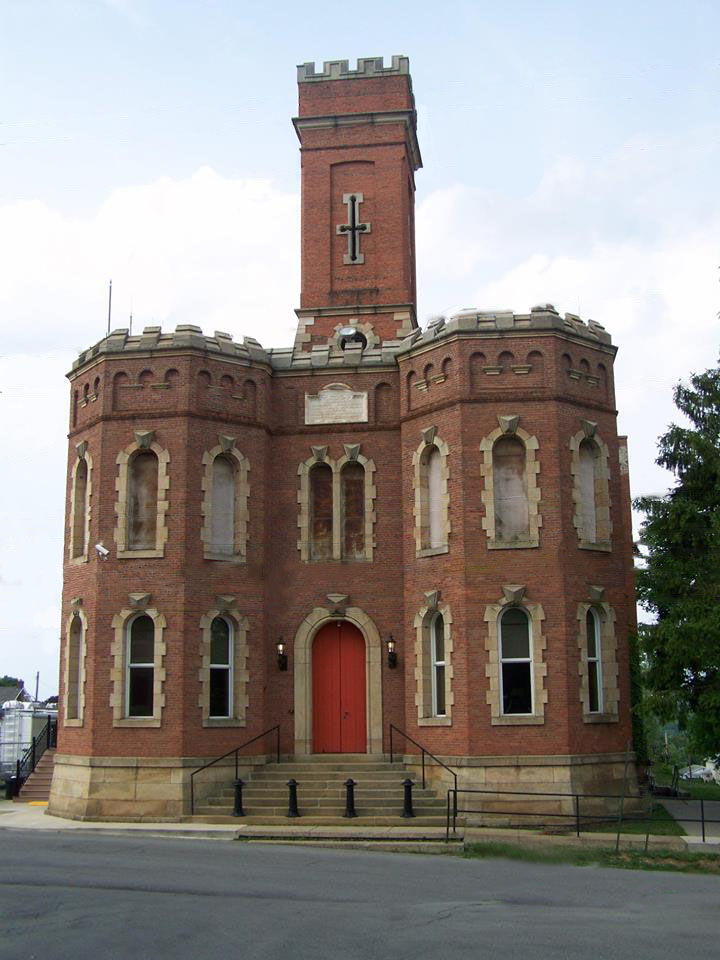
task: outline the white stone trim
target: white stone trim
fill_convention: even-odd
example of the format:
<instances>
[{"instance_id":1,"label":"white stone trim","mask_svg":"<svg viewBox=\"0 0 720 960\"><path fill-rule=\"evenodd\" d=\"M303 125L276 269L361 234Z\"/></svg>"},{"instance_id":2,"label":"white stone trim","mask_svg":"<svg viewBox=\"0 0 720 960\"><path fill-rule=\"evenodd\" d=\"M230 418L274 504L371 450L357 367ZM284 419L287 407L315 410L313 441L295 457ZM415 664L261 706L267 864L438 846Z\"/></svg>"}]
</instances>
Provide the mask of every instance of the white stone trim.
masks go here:
<instances>
[{"instance_id":1,"label":"white stone trim","mask_svg":"<svg viewBox=\"0 0 720 960\"><path fill-rule=\"evenodd\" d=\"M449 541L451 530L449 485L450 473L448 444L437 435L435 426L421 431L422 441L413 454L412 461L413 465L414 513L415 522L414 529L415 548L416 558L432 556L449 552ZM444 534L443 543L435 547L424 546L428 539L429 522L429 497L427 477L427 461L434 446L439 451L441 458L442 490L444 517Z\"/></svg>"},{"instance_id":2,"label":"white stone trim","mask_svg":"<svg viewBox=\"0 0 720 960\"><path fill-rule=\"evenodd\" d=\"M582 429L572 436L569 442L571 453L571 472L573 479L572 495L574 504L573 521L578 539L579 549L595 550L607 552L611 551L612 524L610 515L611 501L609 486L610 475L609 466L609 448L597 432L597 424L591 421L582 420ZM596 541L588 541L582 537L582 498L580 476L580 444L587 439L595 448L595 463L594 480L596 523Z\"/></svg>"},{"instance_id":3,"label":"white stone trim","mask_svg":"<svg viewBox=\"0 0 720 960\"><path fill-rule=\"evenodd\" d=\"M248 689L249 675L247 665L249 651L247 642L248 620L232 602L230 606L219 606L203 615L200 619L201 639L199 649L202 664L198 674L201 690L198 700L198 705L201 709L203 727L244 727L247 722L247 709L249 704ZM222 617L231 622L233 648L232 661L233 679L232 718L210 717L210 679L211 625L216 617Z\"/></svg>"},{"instance_id":4,"label":"white stone trim","mask_svg":"<svg viewBox=\"0 0 720 960\"><path fill-rule=\"evenodd\" d=\"M168 494L170 485L169 468L170 457L169 452L154 441L144 445L137 439L117 455L118 474L115 487L117 495L115 504L116 522L114 537L117 547L117 558L147 558L164 557L165 547L168 538L167 515L169 504ZM128 501L128 485L129 465L132 455L141 450L149 450L155 453L158 459L157 515L156 528L156 544L154 549L133 550L128 548L127 537Z\"/></svg>"},{"instance_id":5,"label":"white stone trim","mask_svg":"<svg viewBox=\"0 0 720 960\"><path fill-rule=\"evenodd\" d=\"M542 632L542 626L545 616L542 605L524 601L524 588L509 585L509 595L522 599L508 601L506 592L496 603L486 606L484 618L488 625L488 633L485 645L488 657L485 672L489 682L489 688L486 694L486 700L491 709L491 725L539 725L545 722L545 705L548 700L548 692L545 686L545 679L547 675L547 664L544 656L547 644L546 639ZM506 715L502 713L501 693L499 633L499 620L503 612L511 606L521 607L530 617L532 656L533 705L533 715Z\"/></svg>"},{"instance_id":6,"label":"white stone trim","mask_svg":"<svg viewBox=\"0 0 720 960\"><path fill-rule=\"evenodd\" d=\"M481 499L485 507L485 515L481 522L487 536L488 549L511 549L539 547L539 530L542 525L541 504L541 491L538 481L540 466L537 457L539 444L536 436L532 436L517 425L520 418L516 415L497 416L501 426L482 439L480 446L483 456L481 471L484 481L484 488L481 495ZM493 448L497 440L506 435L514 435L524 444L526 453L526 479L528 502L529 526L529 539L525 541L501 541L496 538L495 525L493 458Z\"/></svg>"},{"instance_id":7,"label":"white stone trim","mask_svg":"<svg viewBox=\"0 0 720 960\"><path fill-rule=\"evenodd\" d=\"M249 538L249 515L248 504L250 488L248 476L250 469L249 460L235 447L235 438L221 435L219 444L204 453L202 459L204 469L201 483L202 499L200 508L203 519L201 537L205 559L229 562L245 562L247 553L247 545ZM235 542L232 554L219 554L212 551L212 470L215 459L219 456L225 456L233 463L235 478Z\"/></svg>"},{"instance_id":8,"label":"white stone trim","mask_svg":"<svg viewBox=\"0 0 720 960\"><path fill-rule=\"evenodd\" d=\"M452 707L454 703L454 694L452 688L453 671L452 660L453 645L452 634L453 619L449 605L437 602L437 592L426 593L427 603L417 611L414 621L416 634L415 647L415 669L414 673L416 684L415 703L417 707L418 726L452 726ZM443 616L445 631L445 689L446 715L438 717L432 715L431 673L433 666L431 662L431 640L430 631L432 622L437 612ZM436 602L431 602L434 596Z\"/></svg>"},{"instance_id":9,"label":"white stone trim","mask_svg":"<svg viewBox=\"0 0 720 960\"><path fill-rule=\"evenodd\" d=\"M617 640L615 630L615 612L607 602L594 600L589 602L579 603L577 608L578 630L577 640L579 653L578 672L580 679L579 699L582 705L583 723L599 723L618 722L620 697L618 681L619 671L617 659ZM603 711L599 712L591 712L589 706L589 675L587 659L587 639L586 622L587 612L591 609L595 612L600 623L600 649Z\"/></svg>"},{"instance_id":10,"label":"white stone trim","mask_svg":"<svg viewBox=\"0 0 720 960\"><path fill-rule=\"evenodd\" d=\"M73 466L71 476L71 487L69 521L68 560L70 565L80 565L88 562L90 537L90 527L92 495L93 462L85 441L76 445L77 458ZM83 552L75 556L75 516L77 472L81 461L85 461L87 468L87 477Z\"/></svg>"},{"instance_id":11,"label":"white stone trim","mask_svg":"<svg viewBox=\"0 0 720 960\"><path fill-rule=\"evenodd\" d=\"M84 610L78 605L74 605L66 620L65 627L65 646L63 658L64 673L63 684L63 726L68 727L82 727L84 723L85 701L85 689L87 677L86 665L88 620ZM72 624L75 617L79 618L82 626L79 653L77 703L77 717L73 718L68 717L68 712L70 677L70 641Z\"/></svg>"},{"instance_id":12,"label":"white stone trim","mask_svg":"<svg viewBox=\"0 0 720 960\"><path fill-rule=\"evenodd\" d=\"M163 633L166 626L165 617L155 608L137 609L125 608L113 617L112 624L114 635L110 650L112 661L110 674L111 682L110 706L113 714L113 727L161 727L162 711L165 704L164 683L166 676L164 660L167 651ZM152 619L155 627L153 713L153 717L127 717L125 713L127 631L131 621L140 615L147 615Z\"/></svg>"}]
</instances>

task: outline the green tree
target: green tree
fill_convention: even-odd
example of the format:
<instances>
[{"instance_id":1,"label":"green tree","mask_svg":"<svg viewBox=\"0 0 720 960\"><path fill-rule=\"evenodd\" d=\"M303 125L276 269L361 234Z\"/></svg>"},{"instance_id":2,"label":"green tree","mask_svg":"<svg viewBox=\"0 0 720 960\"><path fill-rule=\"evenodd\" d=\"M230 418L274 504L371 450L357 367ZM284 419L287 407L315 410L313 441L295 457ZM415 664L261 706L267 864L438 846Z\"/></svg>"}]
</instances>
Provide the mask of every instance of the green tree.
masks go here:
<instances>
[{"instance_id":1,"label":"green tree","mask_svg":"<svg viewBox=\"0 0 720 960\"><path fill-rule=\"evenodd\" d=\"M638 572L638 592L641 605L655 616L655 622L640 627L642 649L647 667L645 674L650 705L662 720L678 719L686 725L692 744L699 754L714 755L720 752L720 367L692 377L689 386L680 384L674 390L675 404L688 421L688 426L673 425L659 438L657 463L673 472L677 483L664 497L639 497L635 505L645 516L640 538L647 551L645 568Z\"/></svg>"}]
</instances>

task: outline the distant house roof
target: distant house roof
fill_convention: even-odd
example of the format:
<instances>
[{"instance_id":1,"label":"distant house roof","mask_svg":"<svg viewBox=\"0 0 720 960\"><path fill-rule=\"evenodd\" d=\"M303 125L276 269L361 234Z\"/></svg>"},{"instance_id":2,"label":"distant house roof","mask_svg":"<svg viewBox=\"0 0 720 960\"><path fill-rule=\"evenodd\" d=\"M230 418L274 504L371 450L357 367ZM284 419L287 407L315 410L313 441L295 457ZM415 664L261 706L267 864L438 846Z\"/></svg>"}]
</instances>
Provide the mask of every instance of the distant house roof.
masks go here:
<instances>
[{"instance_id":1,"label":"distant house roof","mask_svg":"<svg viewBox=\"0 0 720 960\"><path fill-rule=\"evenodd\" d=\"M11 686L0 686L0 705L7 701L15 701L13 700L25 701L29 699L22 685L13 685Z\"/></svg>"}]
</instances>

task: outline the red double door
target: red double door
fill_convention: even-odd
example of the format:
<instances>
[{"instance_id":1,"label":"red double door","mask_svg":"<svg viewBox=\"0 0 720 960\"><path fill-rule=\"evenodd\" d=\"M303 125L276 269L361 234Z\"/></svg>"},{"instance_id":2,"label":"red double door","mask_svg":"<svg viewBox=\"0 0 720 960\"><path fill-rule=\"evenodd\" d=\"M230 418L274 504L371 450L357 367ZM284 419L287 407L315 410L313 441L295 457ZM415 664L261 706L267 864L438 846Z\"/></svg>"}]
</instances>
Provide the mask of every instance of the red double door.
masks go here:
<instances>
[{"instance_id":1,"label":"red double door","mask_svg":"<svg viewBox=\"0 0 720 960\"><path fill-rule=\"evenodd\" d=\"M313 752L318 753L365 753L367 736L366 711L366 661L364 637L356 627L344 621L338 621L327 625L318 632L314 640L312 653L313 693Z\"/></svg>"}]
</instances>

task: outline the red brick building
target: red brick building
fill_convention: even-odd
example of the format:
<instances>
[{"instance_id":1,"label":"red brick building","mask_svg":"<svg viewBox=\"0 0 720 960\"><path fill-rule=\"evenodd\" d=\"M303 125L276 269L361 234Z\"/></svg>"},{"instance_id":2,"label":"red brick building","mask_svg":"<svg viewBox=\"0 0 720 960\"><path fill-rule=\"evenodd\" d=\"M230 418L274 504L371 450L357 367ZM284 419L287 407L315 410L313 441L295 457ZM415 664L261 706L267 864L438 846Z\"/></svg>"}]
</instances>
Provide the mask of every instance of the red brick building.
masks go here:
<instances>
[{"instance_id":1,"label":"red brick building","mask_svg":"<svg viewBox=\"0 0 720 960\"><path fill-rule=\"evenodd\" d=\"M283 755L386 753L392 723L459 770L464 783L590 790L616 781L631 731L627 635L635 620L627 445L617 434L611 338L601 326L543 305L524 315L469 310L420 330L416 316L414 212L415 175L421 165L408 60L395 56L390 67L375 59L299 67L298 133L302 167L302 285L296 341L289 349L266 350L256 341L184 325L168 334L153 326L134 336L120 328L80 355L71 373L60 729L50 812L75 817L177 817L187 812L190 771L278 723ZM246 752L261 764L272 745L262 738Z\"/></svg>"}]
</instances>

